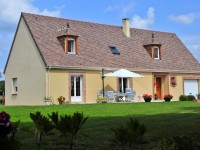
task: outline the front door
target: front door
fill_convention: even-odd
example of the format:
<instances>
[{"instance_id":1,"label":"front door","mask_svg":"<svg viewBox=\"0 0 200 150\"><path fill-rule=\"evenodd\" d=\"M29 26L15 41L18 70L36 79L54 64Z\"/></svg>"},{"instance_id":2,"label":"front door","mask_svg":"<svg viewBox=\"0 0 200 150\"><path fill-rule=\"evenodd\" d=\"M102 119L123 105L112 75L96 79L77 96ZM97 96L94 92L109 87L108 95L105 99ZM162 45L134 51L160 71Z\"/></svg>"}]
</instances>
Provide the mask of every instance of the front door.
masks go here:
<instances>
[{"instance_id":1,"label":"front door","mask_svg":"<svg viewBox=\"0 0 200 150\"><path fill-rule=\"evenodd\" d=\"M82 96L82 80L81 76L71 76L71 101L72 103L77 102L81 102Z\"/></svg>"},{"instance_id":2,"label":"front door","mask_svg":"<svg viewBox=\"0 0 200 150\"><path fill-rule=\"evenodd\" d=\"M156 77L156 92L158 96L158 99L162 99L162 95L161 86L161 77Z\"/></svg>"}]
</instances>

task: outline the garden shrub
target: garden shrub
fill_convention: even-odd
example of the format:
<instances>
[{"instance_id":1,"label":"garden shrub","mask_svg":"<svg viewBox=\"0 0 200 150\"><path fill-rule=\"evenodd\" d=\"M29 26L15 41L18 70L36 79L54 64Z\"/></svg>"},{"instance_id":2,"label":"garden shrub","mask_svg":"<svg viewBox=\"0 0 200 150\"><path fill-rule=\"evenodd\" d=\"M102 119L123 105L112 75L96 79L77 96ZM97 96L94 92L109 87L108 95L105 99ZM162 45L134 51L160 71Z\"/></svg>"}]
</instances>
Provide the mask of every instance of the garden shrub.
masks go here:
<instances>
[{"instance_id":1,"label":"garden shrub","mask_svg":"<svg viewBox=\"0 0 200 150\"><path fill-rule=\"evenodd\" d=\"M187 98L188 101L192 101L196 99L194 95L188 95Z\"/></svg>"},{"instance_id":2,"label":"garden shrub","mask_svg":"<svg viewBox=\"0 0 200 150\"><path fill-rule=\"evenodd\" d=\"M179 100L182 101L191 101L196 99L194 95L180 95Z\"/></svg>"},{"instance_id":3,"label":"garden shrub","mask_svg":"<svg viewBox=\"0 0 200 150\"><path fill-rule=\"evenodd\" d=\"M49 134L52 129L54 128L52 122L49 121L49 118L46 117L41 114L42 113L38 111L34 113L30 113L30 117L34 123L35 125L35 129L37 144L37 145L40 150L40 146L42 141L45 137L45 136Z\"/></svg>"},{"instance_id":4,"label":"garden shrub","mask_svg":"<svg viewBox=\"0 0 200 150\"><path fill-rule=\"evenodd\" d=\"M137 144L141 142L145 133L146 133L146 129L145 125L140 123L137 119L135 119L129 118L131 119L127 122L126 127L122 126L120 126L120 128L115 129L111 129L114 133L114 138L111 140L113 144L114 144L119 147L127 149L133 149L136 145Z\"/></svg>"},{"instance_id":5,"label":"garden shrub","mask_svg":"<svg viewBox=\"0 0 200 150\"><path fill-rule=\"evenodd\" d=\"M69 149L72 150L72 149L75 144L76 138L81 128L86 121L87 121L88 117L84 117L82 113L77 112L72 115L74 116L68 115L60 115L59 117L57 112L52 112L52 114L51 115L47 115L50 117L54 124L56 129L59 131L60 131L61 135L62 136L66 138L66 141L69 146Z\"/></svg>"},{"instance_id":6,"label":"garden shrub","mask_svg":"<svg viewBox=\"0 0 200 150\"><path fill-rule=\"evenodd\" d=\"M197 142L190 138L185 136L176 136L169 138L165 138L160 141L157 146L157 150L198 150L200 149L200 145Z\"/></svg>"},{"instance_id":7,"label":"garden shrub","mask_svg":"<svg viewBox=\"0 0 200 150\"><path fill-rule=\"evenodd\" d=\"M182 101L187 101L187 96L183 95L180 95L179 100Z\"/></svg>"}]
</instances>

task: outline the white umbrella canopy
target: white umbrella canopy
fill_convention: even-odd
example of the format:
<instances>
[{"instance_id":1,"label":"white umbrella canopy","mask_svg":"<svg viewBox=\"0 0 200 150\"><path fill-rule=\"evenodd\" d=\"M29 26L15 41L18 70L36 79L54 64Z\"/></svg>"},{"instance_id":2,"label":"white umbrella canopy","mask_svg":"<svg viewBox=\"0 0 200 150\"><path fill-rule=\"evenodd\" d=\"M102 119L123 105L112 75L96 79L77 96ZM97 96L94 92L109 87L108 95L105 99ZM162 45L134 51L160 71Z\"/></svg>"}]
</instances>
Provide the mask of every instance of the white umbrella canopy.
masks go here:
<instances>
[{"instance_id":1,"label":"white umbrella canopy","mask_svg":"<svg viewBox=\"0 0 200 150\"><path fill-rule=\"evenodd\" d=\"M143 77L143 76L138 74L125 69L122 69L118 70L114 72L106 74L104 74L104 76L117 77L126 78L130 77L135 78Z\"/></svg>"}]
</instances>

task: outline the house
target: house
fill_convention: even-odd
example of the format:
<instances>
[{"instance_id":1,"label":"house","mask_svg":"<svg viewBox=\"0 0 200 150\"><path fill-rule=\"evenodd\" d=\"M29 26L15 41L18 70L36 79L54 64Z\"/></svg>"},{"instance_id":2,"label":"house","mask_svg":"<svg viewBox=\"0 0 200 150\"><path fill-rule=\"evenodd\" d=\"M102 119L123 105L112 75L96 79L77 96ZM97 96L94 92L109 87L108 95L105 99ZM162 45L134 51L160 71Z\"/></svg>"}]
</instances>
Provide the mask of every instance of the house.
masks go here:
<instances>
[{"instance_id":1,"label":"house","mask_svg":"<svg viewBox=\"0 0 200 150\"><path fill-rule=\"evenodd\" d=\"M131 28L130 27L128 18L122 20L122 26L117 26L65 19L26 13L22 13L18 25L6 65L4 70L6 86L6 105L44 105L44 96L52 96L54 99L54 103L58 103L55 98L63 96L72 103L91 102L96 102L98 88L102 89L102 82L100 74L103 67L106 73L111 72L123 68L133 71L144 76L144 78L122 78L106 77L104 82L105 86L105 90L121 91L127 87L132 88L136 93L136 99L144 93L152 94L157 93L160 100L164 94L171 93L174 97L173 99L178 100L179 96L183 94L197 94L200 90L200 64L188 50L175 33L146 30ZM123 86L120 84L123 80Z\"/></svg>"}]
</instances>

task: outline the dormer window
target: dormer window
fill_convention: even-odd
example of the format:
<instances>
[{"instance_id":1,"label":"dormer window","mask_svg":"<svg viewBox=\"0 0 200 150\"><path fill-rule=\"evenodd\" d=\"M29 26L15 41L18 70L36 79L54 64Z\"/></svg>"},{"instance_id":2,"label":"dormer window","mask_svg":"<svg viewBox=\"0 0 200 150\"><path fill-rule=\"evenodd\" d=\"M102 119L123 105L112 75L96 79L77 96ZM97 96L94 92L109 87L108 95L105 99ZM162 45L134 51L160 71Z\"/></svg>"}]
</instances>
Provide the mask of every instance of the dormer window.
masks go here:
<instances>
[{"instance_id":1,"label":"dormer window","mask_svg":"<svg viewBox=\"0 0 200 150\"><path fill-rule=\"evenodd\" d=\"M159 48L160 47L155 47L153 48L154 52L154 59L160 59Z\"/></svg>"},{"instance_id":2,"label":"dormer window","mask_svg":"<svg viewBox=\"0 0 200 150\"><path fill-rule=\"evenodd\" d=\"M78 37L66 37L65 42L65 52L68 54L78 54Z\"/></svg>"},{"instance_id":3,"label":"dormer window","mask_svg":"<svg viewBox=\"0 0 200 150\"><path fill-rule=\"evenodd\" d=\"M75 39L73 38L68 38L68 54L75 54Z\"/></svg>"},{"instance_id":4,"label":"dormer window","mask_svg":"<svg viewBox=\"0 0 200 150\"><path fill-rule=\"evenodd\" d=\"M120 55L120 53L118 49L114 46L112 45L110 45L108 46L112 53L116 55Z\"/></svg>"}]
</instances>

